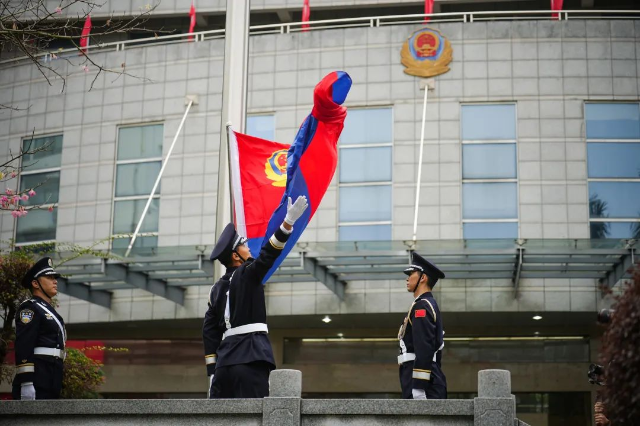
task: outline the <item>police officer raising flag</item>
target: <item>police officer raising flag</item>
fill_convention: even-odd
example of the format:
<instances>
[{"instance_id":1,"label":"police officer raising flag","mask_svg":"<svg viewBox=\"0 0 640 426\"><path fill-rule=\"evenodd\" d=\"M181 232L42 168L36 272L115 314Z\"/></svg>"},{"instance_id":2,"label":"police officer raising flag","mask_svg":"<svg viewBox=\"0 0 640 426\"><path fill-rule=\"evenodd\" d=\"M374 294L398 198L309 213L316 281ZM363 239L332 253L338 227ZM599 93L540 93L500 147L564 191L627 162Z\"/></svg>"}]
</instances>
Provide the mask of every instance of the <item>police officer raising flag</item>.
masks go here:
<instances>
[{"instance_id":1,"label":"police officer raising flag","mask_svg":"<svg viewBox=\"0 0 640 426\"><path fill-rule=\"evenodd\" d=\"M438 279L446 277L442 271L416 253L413 253L411 265L403 271L408 276L406 282L407 290L413 293L415 298L400 329L398 336L400 351L398 358L399 372L403 399L446 399L447 395L446 384L446 378L441 368L442 349L444 348L444 334L442 320L438 306L431 292Z\"/></svg>"},{"instance_id":2,"label":"police officer raising flag","mask_svg":"<svg viewBox=\"0 0 640 426\"><path fill-rule=\"evenodd\" d=\"M294 223L300 218L309 205L305 196L299 196L294 204L289 197L286 216L283 222L261 249L260 254L254 259L242 236L238 235L233 224L229 223L222 233L210 257L211 261L217 259L227 268L226 272L210 291L208 311L205 316L203 334L207 372L210 377L209 398L262 398L269 395L269 373L276 367L270 342L267 335L265 294L262 281L282 251L292 231Z\"/></svg>"},{"instance_id":3,"label":"police officer raising flag","mask_svg":"<svg viewBox=\"0 0 640 426\"><path fill-rule=\"evenodd\" d=\"M31 291L32 297L22 303L18 309L15 320L16 324L15 358L17 370L12 389L13 399L19 400L50 399L59 399L62 387L64 351L66 340L66 332L63 319L55 310L51 303L52 298L57 295L57 279L60 275L53 269L51 258L45 257L38 261L26 274L22 282L23 286Z\"/></svg>"}]
</instances>

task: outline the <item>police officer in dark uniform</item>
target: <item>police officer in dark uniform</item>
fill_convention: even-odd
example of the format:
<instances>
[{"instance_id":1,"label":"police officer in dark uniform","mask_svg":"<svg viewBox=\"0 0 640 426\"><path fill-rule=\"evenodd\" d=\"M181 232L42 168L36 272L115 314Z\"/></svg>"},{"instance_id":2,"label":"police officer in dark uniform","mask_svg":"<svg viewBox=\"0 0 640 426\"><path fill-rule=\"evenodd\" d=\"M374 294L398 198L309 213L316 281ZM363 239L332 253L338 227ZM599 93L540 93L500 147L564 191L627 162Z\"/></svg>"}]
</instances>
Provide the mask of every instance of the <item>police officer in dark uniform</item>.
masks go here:
<instances>
[{"instance_id":1,"label":"police officer in dark uniform","mask_svg":"<svg viewBox=\"0 0 640 426\"><path fill-rule=\"evenodd\" d=\"M65 353L66 333L63 318L59 315L51 304L51 300L57 293L57 279L60 275L53 269L51 258L46 257L39 260L27 273L23 279L22 285L31 291L32 297L22 303L18 309L15 320L16 324L15 359L17 369L13 384L12 394L14 400L58 399L62 388L63 368L63 362Z\"/></svg>"},{"instance_id":2,"label":"police officer in dark uniform","mask_svg":"<svg viewBox=\"0 0 640 426\"><path fill-rule=\"evenodd\" d=\"M403 399L447 399L446 378L441 367L442 350L444 346L444 334L442 320L438 306L431 292L438 279L446 277L442 271L416 253L413 253L411 265L403 271L408 276L406 282L408 291L413 293L415 298L400 329L398 337L400 349L400 353L398 357L399 371Z\"/></svg>"},{"instance_id":3,"label":"police officer in dark uniform","mask_svg":"<svg viewBox=\"0 0 640 426\"><path fill-rule=\"evenodd\" d=\"M228 224L221 235L210 257L212 261L217 259L227 268L225 274L210 290L209 307L205 317L203 332L207 370L210 380L209 398L262 398L269 395L269 373L276 367L270 342L267 335L266 306L262 281L283 249L296 221L308 207L307 197L301 196L292 204L289 197L286 217L281 225L263 246L257 258L252 258L248 247L244 244L246 240L237 233L233 224Z\"/></svg>"}]
</instances>

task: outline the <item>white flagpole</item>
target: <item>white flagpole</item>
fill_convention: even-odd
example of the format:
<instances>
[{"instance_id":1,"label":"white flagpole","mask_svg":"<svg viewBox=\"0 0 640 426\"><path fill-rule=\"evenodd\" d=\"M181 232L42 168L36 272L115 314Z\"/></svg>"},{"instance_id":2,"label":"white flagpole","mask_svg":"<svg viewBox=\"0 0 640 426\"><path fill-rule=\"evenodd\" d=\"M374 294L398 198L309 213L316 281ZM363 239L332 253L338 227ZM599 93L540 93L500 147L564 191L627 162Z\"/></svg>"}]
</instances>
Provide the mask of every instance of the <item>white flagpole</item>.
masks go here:
<instances>
[{"instance_id":1,"label":"white flagpole","mask_svg":"<svg viewBox=\"0 0 640 426\"><path fill-rule=\"evenodd\" d=\"M418 218L419 204L421 184L421 178L423 157L424 139L426 119L426 114L428 99L428 95L429 87L428 83L424 85L424 98L422 120L421 134L419 155L418 168L418 173L416 187L415 208L414 213L413 236L413 242L417 241L417 222Z\"/></svg>"},{"instance_id":2,"label":"white flagpole","mask_svg":"<svg viewBox=\"0 0 640 426\"><path fill-rule=\"evenodd\" d=\"M161 168L154 185L135 230L124 257L128 257L129 254L134 244L142 224L161 179L163 173L169 160L177 140L185 121L190 109L194 102L194 98L188 99L188 104L185 112L175 135L167 155L164 160Z\"/></svg>"}]
</instances>

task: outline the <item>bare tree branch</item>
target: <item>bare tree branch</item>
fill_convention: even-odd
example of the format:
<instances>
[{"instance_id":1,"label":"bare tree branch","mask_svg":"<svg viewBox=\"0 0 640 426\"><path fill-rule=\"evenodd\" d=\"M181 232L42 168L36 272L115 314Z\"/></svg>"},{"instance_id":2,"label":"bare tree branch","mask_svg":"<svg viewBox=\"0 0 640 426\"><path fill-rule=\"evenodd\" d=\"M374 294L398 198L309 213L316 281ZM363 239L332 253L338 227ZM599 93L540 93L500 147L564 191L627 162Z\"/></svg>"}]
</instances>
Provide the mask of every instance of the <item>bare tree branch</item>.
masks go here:
<instances>
[{"instance_id":1,"label":"bare tree branch","mask_svg":"<svg viewBox=\"0 0 640 426\"><path fill-rule=\"evenodd\" d=\"M23 55L33 63L50 86L54 80L62 80L61 94L66 88L67 79L74 71L63 71L61 67L55 65L58 60L62 63L67 63L71 70L79 66L86 72L96 72L88 90L92 89L102 73L117 75L116 80L122 75L141 78L126 72L125 63L112 66L99 62L91 53L91 47L87 48L81 47L79 42L85 21L94 11L99 10L106 4L87 0L70 0L61 2L55 10L48 10L47 0L0 0L0 51L5 55ZM132 16L124 14L117 16L113 14L94 20L90 36L92 46L100 46L103 39L116 35L143 32L153 34L170 32L161 28L152 30L144 27L157 5L146 6ZM62 48L52 49L56 42L69 45L70 52ZM0 109L22 110L13 105L0 105ZM83 11L73 16L71 11L79 8ZM152 81L142 77L141 81ZM77 53L75 60L72 52ZM102 56L99 61L105 60Z\"/></svg>"}]
</instances>

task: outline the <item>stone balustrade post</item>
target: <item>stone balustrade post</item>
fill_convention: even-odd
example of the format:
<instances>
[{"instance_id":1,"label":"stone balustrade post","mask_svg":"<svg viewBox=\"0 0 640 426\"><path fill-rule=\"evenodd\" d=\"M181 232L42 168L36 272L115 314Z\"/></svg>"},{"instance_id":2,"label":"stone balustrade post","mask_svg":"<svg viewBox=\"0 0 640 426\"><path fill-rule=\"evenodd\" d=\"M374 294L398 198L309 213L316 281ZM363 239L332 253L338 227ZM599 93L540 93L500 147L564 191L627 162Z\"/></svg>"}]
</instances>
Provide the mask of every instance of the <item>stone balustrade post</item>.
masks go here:
<instances>
[{"instance_id":1,"label":"stone balustrade post","mask_svg":"<svg viewBox=\"0 0 640 426\"><path fill-rule=\"evenodd\" d=\"M263 399L263 426L300 426L301 422L301 403L302 375L301 371L286 369L272 371L270 375L270 396Z\"/></svg>"},{"instance_id":2,"label":"stone balustrade post","mask_svg":"<svg viewBox=\"0 0 640 426\"><path fill-rule=\"evenodd\" d=\"M491 370L482 370L478 372L478 397L474 399L474 426L513 426L517 423L516 416L515 398L511 393L511 387L510 372L506 370L501 370L493 369Z\"/></svg>"}]
</instances>

